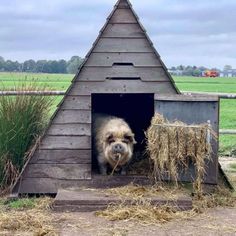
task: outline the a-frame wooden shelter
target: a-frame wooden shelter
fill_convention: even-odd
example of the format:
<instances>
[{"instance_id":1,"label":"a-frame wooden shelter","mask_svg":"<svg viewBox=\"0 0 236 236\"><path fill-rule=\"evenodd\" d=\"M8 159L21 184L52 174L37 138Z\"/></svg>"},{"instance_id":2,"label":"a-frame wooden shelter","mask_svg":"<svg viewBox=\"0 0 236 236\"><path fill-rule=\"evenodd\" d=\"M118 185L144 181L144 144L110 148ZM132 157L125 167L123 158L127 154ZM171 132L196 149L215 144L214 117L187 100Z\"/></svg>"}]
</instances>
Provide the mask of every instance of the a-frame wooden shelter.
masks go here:
<instances>
[{"instance_id":1,"label":"a-frame wooden shelter","mask_svg":"<svg viewBox=\"0 0 236 236\"><path fill-rule=\"evenodd\" d=\"M158 95L167 95L175 100L172 96L179 93L175 84L134 11L128 0L118 0L118 1L96 40L87 55L84 62L75 76L62 101L59 105L45 133L32 156L26 165L13 189L13 193L24 194L53 194L57 192L58 188L75 187L83 183L94 182L98 175L93 175L92 166L93 162L92 153L92 118L93 112L106 112L106 108L111 114L121 109L125 106L119 107L115 111L109 103L114 102L118 107L121 98L126 99L122 104L128 104L123 111L116 115L120 115L129 113L129 107L133 107L137 106L142 117L146 113L150 113L148 119L153 115L154 111L160 109L159 100L162 105L163 99L158 99ZM218 104L216 99L209 99L204 101L204 103L210 104L214 103L214 108L211 114L216 121L215 130L218 129L218 121L216 117L218 113ZM217 172L215 162L211 168L210 180L208 182L215 183ZM140 118L135 121L140 123L146 125L147 121L142 122ZM190 100L185 99L187 106L191 107L188 102L192 101L192 97ZM208 119L207 115L198 121L204 121ZM194 121L195 114L193 110L192 121L190 118L189 122ZM194 102L203 102L202 98L198 99ZM139 114L136 108L134 114ZM142 131L145 127L139 127ZM130 120L135 117L129 116Z\"/></svg>"}]
</instances>

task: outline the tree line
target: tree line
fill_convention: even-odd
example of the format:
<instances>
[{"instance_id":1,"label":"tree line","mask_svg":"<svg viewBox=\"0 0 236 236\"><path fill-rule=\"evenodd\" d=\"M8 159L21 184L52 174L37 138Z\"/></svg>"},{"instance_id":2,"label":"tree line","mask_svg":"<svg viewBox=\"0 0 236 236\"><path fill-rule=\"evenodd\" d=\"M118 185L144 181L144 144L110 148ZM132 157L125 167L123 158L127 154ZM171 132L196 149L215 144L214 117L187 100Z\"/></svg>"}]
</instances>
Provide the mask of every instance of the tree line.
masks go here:
<instances>
[{"instance_id":1,"label":"tree line","mask_svg":"<svg viewBox=\"0 0 236 236\"><path fill-rule=\"evenodd\" d=\"M172 66L169 70L171 74L175 75L192 76L201 76L205 71L210 70L218 72L222 71L221 70L217 68L209 68L202 66L196 67L198 66L193 66L187 65L189 66L180 65L178 66ZM225 65L223 69L223 71L225 71L232 70L232 66L230 65Z\"/></svg>"},{"instance_id":2,"label":"tree line","mask_svg":"<svg viewBox=\"0 0 236 236\"><path fill-rule=\"evenodd\" d=\"M0 72L20 72L43 73L64 73L75 74L80 66L84 59L78 56L73 56L67 61L63 59L59 60L42 60L34 61L33 59L27 60L22 63L18 62L19 61L4 60L4 58L0 56ZM174 75L193 76L201 76L203 72L210 69L216 71L220 72L220 69L216 68L209 68L202 66L196 67L198 66L188 66L181 65L177 66L173 66L169 69L170 73ZM222 71L232 70L232 65L225 65Z\"/></svg>"},{"instance_id":3,"label":"tree line","mask_svg":"<svg viewBox=\"0 0 236 236\"><path fill-rule=\"evenodd\" d=\"M3 72L21 72L42 73L64 73L75 74L83 61L83 58L82 58L78 56L72 56L70 60L67 61L63 59L59 60L40 60L36 61L32 59L24 61L23 63L17 62L19 61L4 60L4 58L0 56L0 71Z\"/></svg>"}]
</instances>

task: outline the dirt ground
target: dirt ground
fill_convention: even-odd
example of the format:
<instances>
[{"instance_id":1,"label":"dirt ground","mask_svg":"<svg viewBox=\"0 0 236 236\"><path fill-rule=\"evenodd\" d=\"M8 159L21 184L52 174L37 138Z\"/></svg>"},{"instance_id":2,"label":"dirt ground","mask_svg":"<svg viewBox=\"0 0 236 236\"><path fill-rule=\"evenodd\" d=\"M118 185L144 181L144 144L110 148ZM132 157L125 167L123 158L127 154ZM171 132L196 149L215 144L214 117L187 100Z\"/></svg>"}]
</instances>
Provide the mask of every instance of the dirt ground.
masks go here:
<instances>
[{"instance_id":1,"label":"dirt ground","mask_svg":"<svg viewBox=\"0 0 236 236\"><path fill-rule=\"evenodd\" d=\"M0 232L0 236L4 235L5 236L42 236L46 235L75 236L134 236L145 235L152 236L157 235L164 236L178 236L187 235L200 236L204 235L211 236L211 235L216 236L220 235L225 236L236 236L236 206L234 207L220 207L212 209L206 209L205 212L194 217L186 219L174 220L163 224L153 225L143 225L134 221L110 221L103 218L95 216L94 212L86 213L57 213L53 212L49 213L52 217L53 221L55 222L54 227L56 234L50 234L22 232L8 232L10 231ZM228 174L236 181L236 171L230 172L229 169L230 164L236 163L236 158L221 158L220 162L224 170L228 170Z\"/></svg>"},{"instance_id":2,"label":"dirt ground","mask_svg":"<svg viewBox=\"0 0 236 236\"><path fill-rule=\"evenodd\" d=\"M164 224L156 225L144 225L131 221L109 221L103 218L95 216L94 213L52 213L53 218L57 221L55 228L57 233L51 235L70 236L136 236L140 235L157 236L173 236L192 235L200 236L204 235L211 236L211 235L218 236L236 236L236 208L217 208L215 209L210 209L206 212L191 219L181 220L175 220ZM21 232L6 232L0 232L0 236L43 236L44 234Z\"/></svg>"},{"instance_id":3,"label":"dirt ground","mask_svg":"<svg viewBox=\"0 0 236 236\"><path fill-rule=\"evenodd\" d=\"M181 235L210 235L236 235L236 208L219 208L215 209L209 209L206 213L198 215L198 216L192 219L178 221L174 221L163 224L146 226L130 221L126 221L112 222L107 220L103 218L97 217L92 213L68 213L64 215L64 220L60 223L59 228L59 235L68 236L78 236L76 235L91 236L95 235L98 236L126 236L147 235L154 236L158 235L162 236L166 235L170 236L172 235L176 236ZM60 214L55 214L55 217L60 217Z\"/></svg>"}]
</instances>

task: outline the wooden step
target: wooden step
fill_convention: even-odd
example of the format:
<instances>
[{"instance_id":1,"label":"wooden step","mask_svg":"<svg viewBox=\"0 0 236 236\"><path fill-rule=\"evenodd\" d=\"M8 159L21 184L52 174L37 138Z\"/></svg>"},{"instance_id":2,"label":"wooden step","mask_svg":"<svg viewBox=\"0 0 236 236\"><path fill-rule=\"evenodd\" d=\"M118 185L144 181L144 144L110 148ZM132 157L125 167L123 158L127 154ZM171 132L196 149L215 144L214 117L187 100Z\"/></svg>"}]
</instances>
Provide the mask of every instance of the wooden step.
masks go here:
<instances>
[{"instance_id":1,"label":"wooden step","mask_svg":"<svg viewBox=\"0 0 236 236\"><path fill-rule=\"evenodd\" d=\"M133 205L138 202L131 198L118 196L113 194L111 194L106 191L99 189L59 189L54 202L53 206L53 210L59 212L76 212L74 211L83 212L88 212L106 209L109 204L118 204ZM150 197L146 197L143 199L149 201L151 205L157 206L166 205L175 207L178 210L188 210L192 209L192 199L187 196L180 196L176 199L170 199L158 196L152 196Z\"/></svg>"}]
</instances>

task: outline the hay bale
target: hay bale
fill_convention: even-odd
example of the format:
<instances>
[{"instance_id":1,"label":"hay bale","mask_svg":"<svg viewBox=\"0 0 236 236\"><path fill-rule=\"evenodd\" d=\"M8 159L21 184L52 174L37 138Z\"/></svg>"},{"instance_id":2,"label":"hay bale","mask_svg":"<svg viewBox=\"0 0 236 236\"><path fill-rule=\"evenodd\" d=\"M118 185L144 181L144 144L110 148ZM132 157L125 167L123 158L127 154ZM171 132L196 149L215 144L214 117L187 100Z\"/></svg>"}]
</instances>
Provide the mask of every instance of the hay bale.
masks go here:
<instances>
[{"instance_id":1,"label":"hay bale","mask_svg":"<svg viewBox=\"0 0 236 236\"><path fill-rule=\"evenodd\" d=\"M214 132L208 124L188 125L180 121L176 121L171 123L160 114L156 113L152 119L151 124L146 133L147 143L147 152L153 164L153 174L160 180L167 177L170 181L174 181L178 186L178 182L180 170L187 170L190 162L194 163L196 175L194 181L194 188L197 193L202 192L201 184L204 176L206 167L205 162L211 159L211 153L212 151L210 143L210 137L216 139L216 136Z\"/></svg>"}]
</instances>

